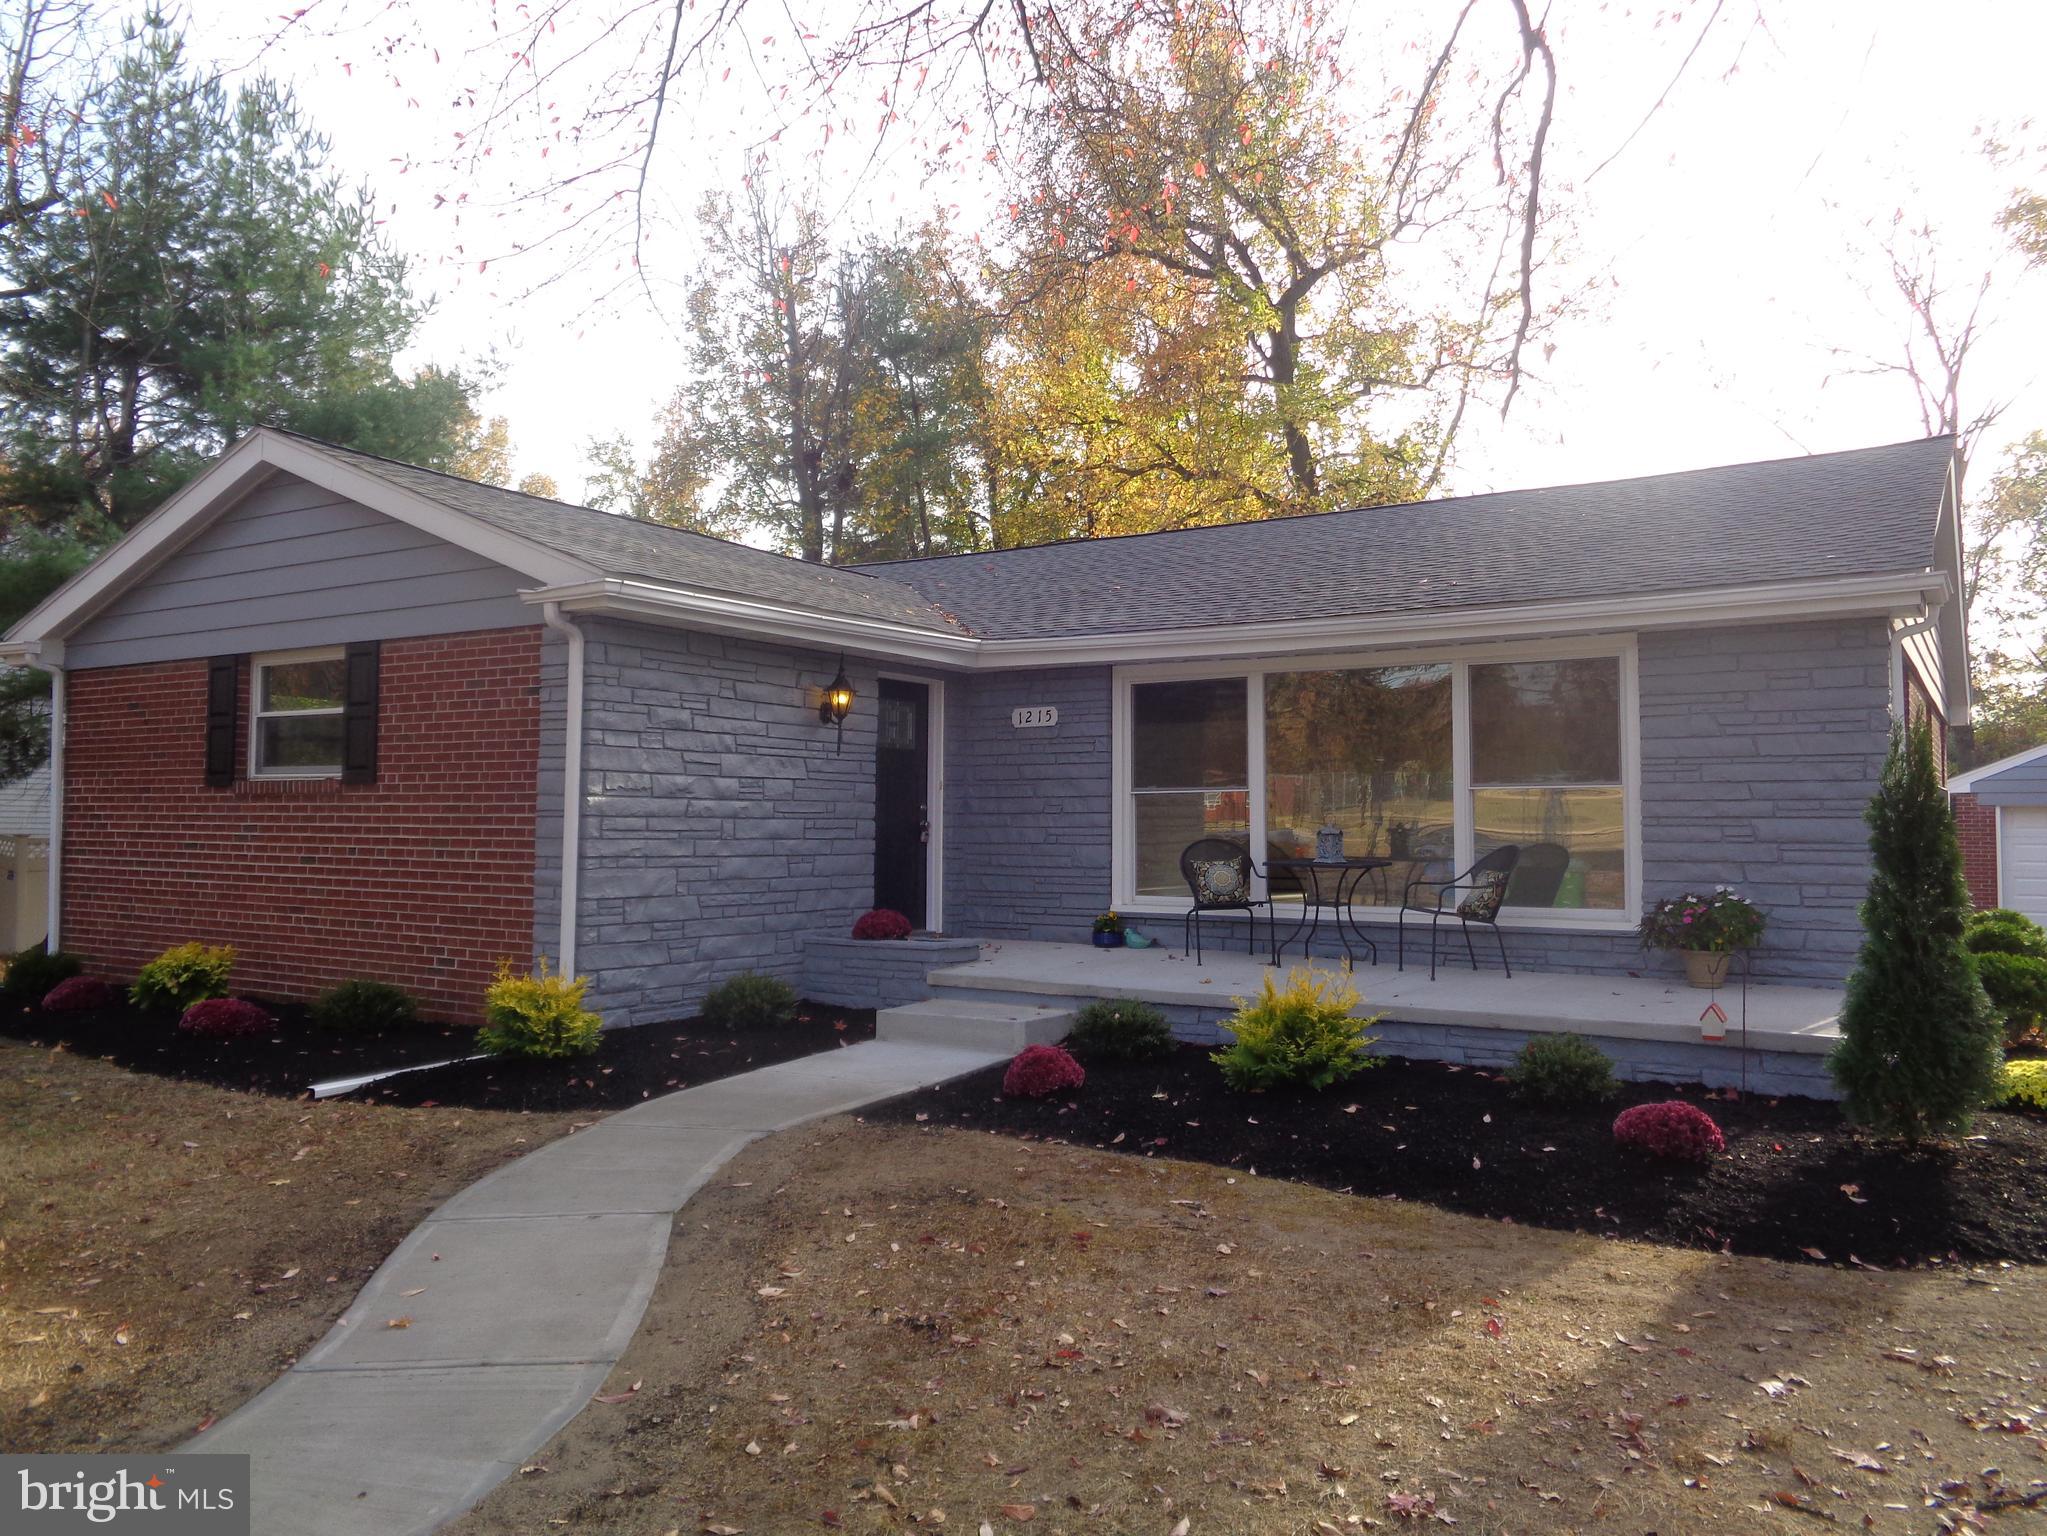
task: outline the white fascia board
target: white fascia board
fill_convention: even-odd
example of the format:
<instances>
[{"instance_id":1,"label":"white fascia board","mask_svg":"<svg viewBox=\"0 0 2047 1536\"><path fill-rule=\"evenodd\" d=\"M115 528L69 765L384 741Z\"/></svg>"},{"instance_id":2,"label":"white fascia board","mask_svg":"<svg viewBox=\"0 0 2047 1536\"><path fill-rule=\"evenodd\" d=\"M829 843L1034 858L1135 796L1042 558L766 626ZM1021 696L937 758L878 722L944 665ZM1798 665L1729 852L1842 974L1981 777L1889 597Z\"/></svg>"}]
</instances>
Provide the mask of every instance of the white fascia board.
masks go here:
<instances>
[{"instance_id":1,"label":"white fascia board","mask_svg":"<svg viewBox=\"0 0 2047 1536\"><path fill-rule=\"evenodd\" d=\"M815 648L959 667L972 666L979 641L965 635L951 636L903 624L857 616L833 615L722 593L703 592L622 578L602 579L521 593L529 604L558 603L562 611L637 619L721 633L791 642Z\"/></svg>"},{"instance_id":2,"label":"white fascia board","mask_svg":"<svg viewBox=\"0 0 2047 1536\"><path fill-rule=\"evenodd\" d=\"M987 667L1049 666L1081 663L1243 657L1324 649L1453 642L1793 620L1856 614L1916 614L1944 597L1949 583L1939 572L1920 572L1897 576L1862 577L1679 594L1649 594L1364 617L1333 618L1033 640L983 640L975 664Z\"/></svg>"},{"instance_id":3,"label":"white fascia board","mask_svg":"<svg viewBox=\"0 0 2047 1536\"><path fill-rule=\"evenodd\" d=\"M1966 604L1960 599L1961 575L1966 562L1960 507L1959 458L1955 456L1949 463L1937 528L1942 535L1941 568L1948 573L1956 590L1936 614L1946 720L1950 726L1968 726L1973 719L1973 689L1970 675Z\"/></svg>"},{"instance_id":4,"label":"white fascia board","mask_svg":"<svg viewBox=\"0 0 2047 1536\"><path fill-rule=\"evenodd\" d=\"M1919 572L1703 591L1689 594L1654 594L1365 617L1342 617L1019 640L950 636L880 620L826 614L723 594L698 592L648 582L611 578L522 593L528 603L558 602L564 611L603 614L971 669L1031 668L1104 663L1222 659L1349 649L1808 619L1847 615L1919 616L1947 598L1950 582L1941 572Z\"/></svg>"},{"instance_id":5,"label":"white fascia board","mask_svg":"<svg viewBox=\"0 0 2047 1536\"><path fill-rule=\"evenodd\" d=\"M500 530L331 457L298 440L260 428L244 437L203 473L147 517L113 547L39 605L9 631L6 643L49 641L72 631L202 532L247 491L274 472L285 472L544 583L573 582L596 574L591 566Z\"/></svg>"}]
</instances>

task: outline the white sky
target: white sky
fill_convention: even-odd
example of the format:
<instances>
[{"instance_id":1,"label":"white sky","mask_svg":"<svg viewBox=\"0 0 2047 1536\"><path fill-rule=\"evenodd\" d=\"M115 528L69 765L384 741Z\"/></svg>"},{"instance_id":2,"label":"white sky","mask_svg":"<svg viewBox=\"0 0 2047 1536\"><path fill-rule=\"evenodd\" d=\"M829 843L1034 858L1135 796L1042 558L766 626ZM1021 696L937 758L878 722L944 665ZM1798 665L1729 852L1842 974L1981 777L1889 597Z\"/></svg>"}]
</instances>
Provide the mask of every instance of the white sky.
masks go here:
<instances>
[{"instance_id":1,"label":"white sky","mask_svg":"<svg viewBox=\"0 0 2047 1536\"><path fill-rule=\"evenodd\" d=\"M2029 125L2047 45L2047 6L2008 0L1834 4L1813 0L1762 0L1766 30L1751 27L1757 0L1733 0L1674 96L1623 155L1588 184L1566 191L1578 230L1568 286L1604 279L1592 309L1562 324L1555 354L1503 423L1495 409L1468 418L1450 489L1459 493L1570 482L1886 442L1920 435L1917 405L1903 380L1849 377L1835 347L1894 357L1906 320L1891 296L1864 221L1930 221L1940 234L1944 268L1963 284L2001 262L1993 325L1969 369L1972 394L2012 402L1978 462L1979 486L2006 441L2047 425L2047 380L2037 357L2047 329L2047 273L2017 274L1990 223L2020 172L1993 172L1976 149L1975 130L1998 127L2006 139L2037 144L2047 129ZM263 55L263 68L291 80L346 171L369 177L391 209L388 232L418 259L421 286L439 297L417 358L451 363L494 349L503 370L485 410L509 416L519 471L547 471L572 499L582 487L584 442L623 430L645 443L654 411L680 380L680 347L633 291L593 314L591 298L616 280L610 262L521 298L540 271L501 262L478 274L479 227L462 232L431 200L458 187L442 168L425 164L468 113L440 107L466 38L487 37L489 16L524 11L510 0L415 0L449 59L439 78L421 53L379 68L374 45L393 25L379 5L346 35L290 38ZM1616 148L1668 80L1711 3L1664 8L1556 0L1552 29L1565 76L1552 152L1559 188L1568 187ZM762 135L768 110L757 88L734 83L682 98L658 176L669 217L650 248L649 269L663 285L681 280L690 266L686 215L701 188L736 176L738 144ZM213 0L193 22L194 52L222 63L241 62L278 21L278 0ZM897 162L866 179L855 218L916 220L938 198L976 199L973 188L917 188Z\"/></svg>"}]
</instances>

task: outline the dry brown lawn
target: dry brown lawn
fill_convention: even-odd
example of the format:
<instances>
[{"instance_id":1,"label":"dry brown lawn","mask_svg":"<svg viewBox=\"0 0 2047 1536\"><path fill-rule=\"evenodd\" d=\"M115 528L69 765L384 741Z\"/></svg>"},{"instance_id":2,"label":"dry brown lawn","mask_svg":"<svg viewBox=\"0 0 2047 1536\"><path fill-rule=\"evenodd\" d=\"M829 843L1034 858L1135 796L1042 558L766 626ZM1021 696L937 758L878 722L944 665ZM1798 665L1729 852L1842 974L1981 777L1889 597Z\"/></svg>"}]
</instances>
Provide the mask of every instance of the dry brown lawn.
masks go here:
<instances>
[{"instance_id":1,"label":"dry brown lawn","mask_svg":"<svg viewBox=\"0 0 2047 1536\"><path fill-rule=\"evenodd\" d=\"M758 1143L682 1212L667 1273L639 1336L601 1399L459 1525L464 1536L563 1529L617 1533L937 1530L971 1533L1341 1533L1353 1531L1710 1532L2038 1528L2047 1498L2047 1274L2025 1269L1885 1274L1675 1251L1518 1228L1173 1162L841 1119Z\"/></svg>"},{"instance_id":2,"label":"dry brown lawn","mask_svg":"<svg viewBox=\"0 0 2047 1536\"><path fill-rule=\"evenodd\" d=\"M433 1205L504 1161L564 1132L570 1118L286 1101L141 1075L63 1051L0 1041L0 1449L10 1452L170 1447L255 1393L323 1333L374 1268Z\"/></svg>"}]
</instances>

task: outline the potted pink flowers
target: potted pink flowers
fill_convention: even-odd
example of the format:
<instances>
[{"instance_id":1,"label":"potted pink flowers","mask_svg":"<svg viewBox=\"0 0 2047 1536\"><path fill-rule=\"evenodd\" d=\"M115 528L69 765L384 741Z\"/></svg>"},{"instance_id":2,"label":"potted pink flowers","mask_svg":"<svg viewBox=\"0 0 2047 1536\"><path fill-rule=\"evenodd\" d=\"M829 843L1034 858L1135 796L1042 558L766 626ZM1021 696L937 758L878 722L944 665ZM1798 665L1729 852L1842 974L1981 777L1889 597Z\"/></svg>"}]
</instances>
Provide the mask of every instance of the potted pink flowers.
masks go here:
<instances>
[{"instance_id":1,"label":"potted pink flowers","mask_svg":"<svg viewBox=\"0 0 2047 1536\"><path fill-rule=\"evenodd\" d=\"M1760 940L1767 922L1764 912L1724 884L1709 894L1689 892L1659 901L1641 920L1639 931L1643 948L1673 950L1683 955L1688 982L1694 987L1713 988L1725 983L1734 952L1754 947Z\"/></svg>"}]
</instances>

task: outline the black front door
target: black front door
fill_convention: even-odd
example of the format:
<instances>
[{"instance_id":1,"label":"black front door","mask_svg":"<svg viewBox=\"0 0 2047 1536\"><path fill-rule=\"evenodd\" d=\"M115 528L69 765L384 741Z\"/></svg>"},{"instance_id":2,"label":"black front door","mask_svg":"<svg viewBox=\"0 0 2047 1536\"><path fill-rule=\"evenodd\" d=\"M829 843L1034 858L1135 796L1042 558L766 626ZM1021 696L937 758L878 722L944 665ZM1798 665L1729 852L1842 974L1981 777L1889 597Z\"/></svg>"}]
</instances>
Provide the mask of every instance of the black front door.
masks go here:
<instances>
[{"instance_id":1,"label":"black front door","mask_svg":"<svg viewBox=\"0 0 2047 1536\"><path fill-rule=\"evenodd\" d=\"M927 926L927 877L929 749L929 689L923 684L884 678L880 680L876 768L876 833L874 906L901 912L917 930Z\"/></svg>"}]
</instances>

